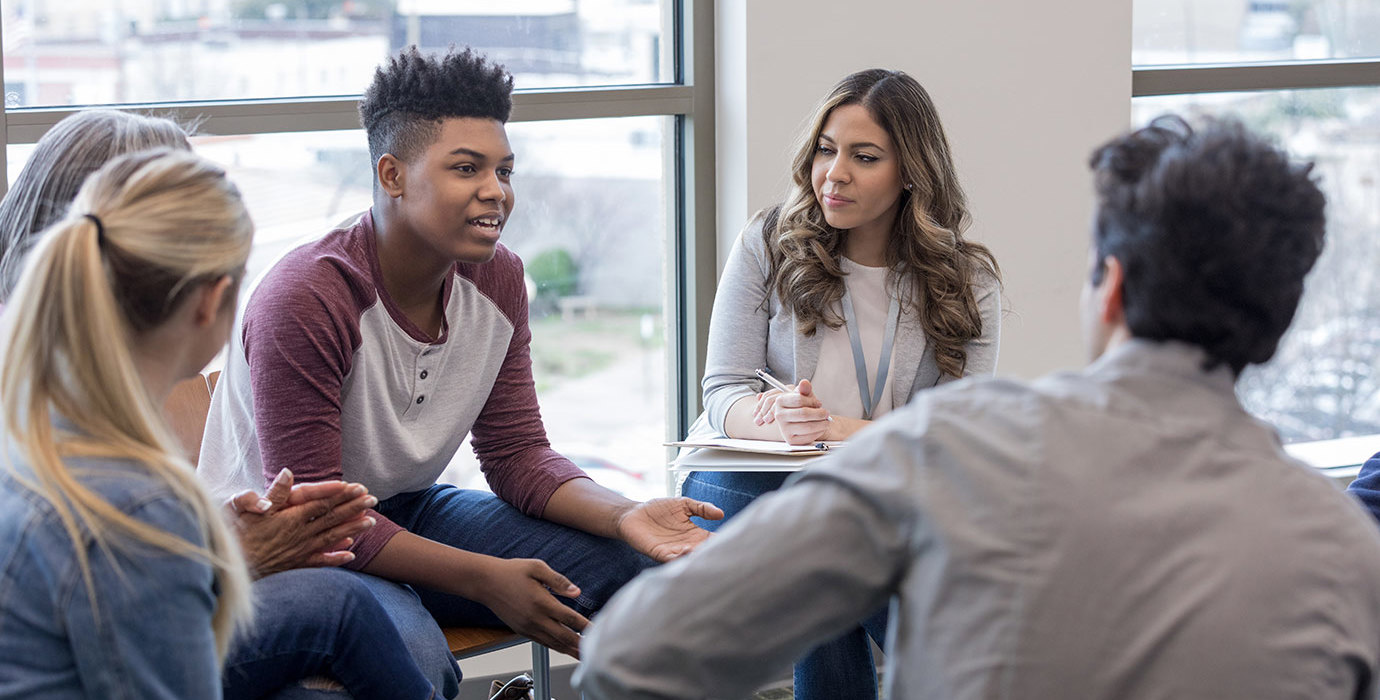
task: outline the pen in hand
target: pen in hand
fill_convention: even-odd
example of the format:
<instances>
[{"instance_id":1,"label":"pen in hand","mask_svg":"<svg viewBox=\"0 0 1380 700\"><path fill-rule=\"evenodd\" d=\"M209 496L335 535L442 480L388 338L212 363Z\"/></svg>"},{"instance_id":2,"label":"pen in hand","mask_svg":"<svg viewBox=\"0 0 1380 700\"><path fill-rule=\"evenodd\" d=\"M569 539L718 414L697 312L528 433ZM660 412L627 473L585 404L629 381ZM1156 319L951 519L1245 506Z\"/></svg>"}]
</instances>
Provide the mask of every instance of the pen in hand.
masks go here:
<instances>
[{"instance_id":1,"label":"pen in hand","mask_svg":"<svg viewBox=\"0 0 1380 700\"><path fill-rule=\"evenodd\" d=\"M793 393L793 389L783 384L766 370L761 368L754 370L755 375L769 386L784 393ZM833 415L829 415L826 419L830 422L834 421Z\"/></svg>"},{"instance_id":2,"label":"pen in hand","mask_svg":"<svg viewBox=\"0 0 1380 700\"><path fill-rule=\"evenodd\" d=\"M764 369L757 369L754 374L771 387L784 393L791 393L793 390L780 382Z\"/></svg>"}]
</instances>

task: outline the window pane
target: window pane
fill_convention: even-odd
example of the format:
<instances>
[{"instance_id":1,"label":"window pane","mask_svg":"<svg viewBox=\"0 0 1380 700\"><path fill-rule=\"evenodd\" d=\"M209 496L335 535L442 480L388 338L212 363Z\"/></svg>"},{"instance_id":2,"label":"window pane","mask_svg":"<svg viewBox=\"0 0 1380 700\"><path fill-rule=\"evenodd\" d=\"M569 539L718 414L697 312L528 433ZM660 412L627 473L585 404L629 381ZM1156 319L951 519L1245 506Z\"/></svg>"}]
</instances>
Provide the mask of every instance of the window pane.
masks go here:
<instances>
[{"instance_id":1,"label":"window pane","mask_svg":"<svg viewBox=\"0 0 1380 700\"><path fill-rule=\"evenodd\" d=\"M598 482L638 500L665 495L667 352L665 303L668 263L667 199L675 183L667 181L663 144L672 143L673 117L630 118L510 124L509 131L518 159L515 179L518 201L502 239L525 260L530 289L533 371L545 426L553 447L585 469ZM467 442L446 474L446 479L466 487L486 488Z\"/></svg>"},{"instance_id":2,"label":"window pane","mask_svg":"<svg viewBox=\"0 0 1380 700\"><path fill-rule=\"evenodd\" d=\"M516 206L501 241L524 259L529 283L534 374L544 422L553 447L578 463L600 483L638 499L665 495L665 411L668 368L664 305L667 262L666 202L672 185L665 177L663 146L675 121L668 117L632 118L515 123L507 127L517 160L514 178ZM256 223L256 239L246 280L253 280L289 249L317 237L371 205L372 179L363 131L195 138L196 151L224 165L240 189ZM467 440L442 480L473 488L487 488ZM8 152L11 182L34 148L10 145Z\"/></svg>"},{"instance_id":3,"label":"window pane","mask_svg":"<svg viewBox=\"0 0 1380 700\"><path fill-rule=\"evenodd\" d=\"M1133 41L1133 64L1142 65L1257 62L1380 56L1380 4L1372 0L1134 0Z\"/></svg>"},{"instance_id":4,"label":"window pane","mask_svg":"<svg viewBox=\"0 0 1380 700\"><path fill-rule=\"evenodd\" d=\"M1327 439L1380 432L1380 277L1380 129L1380 88L1361 88L1140 98L1133 101L1134 120L1140 125L1169 110L1186 115L1236 115L1252 129L1274 135L1294 156L1315 161L1317 175L1328 200L1326 246L1308 281L1300 308L1274 359L1264 366L1247 370L1238 384L1238 393L1249 410L1278 427L1287 442Z\"/></svg>"},{"instance_id":5,"label":"window pane","mask_svg":"<svg viewBox=\"0 0 1380 700\"><path fill-rule=\"evenodd\" d=\"M470 45L509 67L520 88L658 83L672 80L670 20L671 0L164 0L17 0L3 3L4 58L6 106L14 107L107 104L217 99L267 98L359 94L368 84L378 63L396 49L414 42L428 51Z\"/></svg>"}]
</instances>

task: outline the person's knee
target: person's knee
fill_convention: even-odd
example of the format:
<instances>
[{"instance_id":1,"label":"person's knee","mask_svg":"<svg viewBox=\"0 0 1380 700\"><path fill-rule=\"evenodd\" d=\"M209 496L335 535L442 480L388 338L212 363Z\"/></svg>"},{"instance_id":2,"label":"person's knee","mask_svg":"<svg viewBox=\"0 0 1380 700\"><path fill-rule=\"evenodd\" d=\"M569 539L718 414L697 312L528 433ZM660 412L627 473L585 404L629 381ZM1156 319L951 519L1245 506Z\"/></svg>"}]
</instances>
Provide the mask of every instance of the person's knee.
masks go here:
<instances>
[{"instance_id":1,"label":"person's knee","mask_svg":"<svg viewBox=\"0 0 1380 700\"><path fill-rule=\"evenodd\" d=\"M256 582L253 589L258 607L265 608L270 607L291 613L294 618L319 620L334 620L340 617L345 609L373 601L372 595L354 574L343 570L322 568L292 570L271 575Z\"/></svg>"},{"instance_id":2,"label":"person's knee","mask_svg":"<svg viewBox=\"0 0 1380 700\"><path fill-rule=\"evenodd\" d=\"M417 593L407 586L364 574L356 574L356 578L374 595L399 634L413 659L432 683L441 697L454 697L459 690L460 674L443 633Z\"/></svg>"}]
</instances>

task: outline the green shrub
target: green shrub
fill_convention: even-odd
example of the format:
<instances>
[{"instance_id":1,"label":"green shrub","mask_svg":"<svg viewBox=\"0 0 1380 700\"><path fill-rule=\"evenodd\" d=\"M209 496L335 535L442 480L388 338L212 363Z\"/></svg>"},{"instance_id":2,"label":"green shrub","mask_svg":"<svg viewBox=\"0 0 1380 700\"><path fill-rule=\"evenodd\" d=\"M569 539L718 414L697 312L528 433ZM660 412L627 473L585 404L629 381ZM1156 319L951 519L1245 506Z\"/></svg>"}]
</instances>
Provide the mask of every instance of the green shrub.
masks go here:
<instances>
[{"instance_id":1,"label":"green shrub","mask_svg":"<svg viewBox=\"0 0 1380 700\"><path fill-rule=\"evenodd\" d=\"M575 294L578 289L578 266L568 251L559 248L545 250L532 258L526 265L526 271L536 285L537 297L546 300L553 300Z\"/></svg>"}]
</instances>

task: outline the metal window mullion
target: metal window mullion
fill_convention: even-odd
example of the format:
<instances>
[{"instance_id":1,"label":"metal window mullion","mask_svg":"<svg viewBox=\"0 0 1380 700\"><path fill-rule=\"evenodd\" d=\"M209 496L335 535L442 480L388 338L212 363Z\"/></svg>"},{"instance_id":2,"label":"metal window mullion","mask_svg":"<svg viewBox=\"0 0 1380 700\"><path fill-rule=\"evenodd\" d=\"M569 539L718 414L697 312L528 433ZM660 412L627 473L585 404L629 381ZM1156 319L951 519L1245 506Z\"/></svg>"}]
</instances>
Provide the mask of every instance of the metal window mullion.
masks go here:
<instances>
[{"instance_id":1,"label":"metal window mullion","mask_svg":"<svg viewBox=\"0 0 1380 700\"><path fill-rule=\"evenodd\" d=\"M694 87L675 85L654 87L572 91L529 92L514 95L514 121L539 121L612 117L679 115L688 113L694 106Z\"/></svg>"},{"instance_id":2,"label":"metal window mullion","mask_svg":"<svg viewBox=\"0 0 1380 700\"><path fill-rule=\"evenodd\" d=\"M8 134L8 118L9 114L7 92L4 88L4 80L5 74L3 62L4 51L3 34L0 32L0 134ZM0 174L4 175L0 180L0 197L7 193L9 184L8 175L8 148L0 149Z\"/></svg>"},{"instance_id":3,"label":"metal window mullion","mask_svg":"<svg viewBox=\"0 0 1380 700\"><path fill-rule=\"evenodd\" d=\"M351 96L294 100L222 101L116 105L109 108L171 118L180 122L196 124L198 132L219 135L236 135L358 129L358 97ZM538 121L687 114L694 106L693 88L677 85L619 88L517 91L514 95L513 121ZM5 133L9 144L36 142L53 125L82 108L33 108L6 111Z\"/></svg>"},{"instance_id":4,"label":"metal window mullion","mask_svg":"<svg viewBox=\"0 0 1380 700\"><path fill-rule=\"evenodd\" d=\"M680 331L677 345L678 361L678 402L675 406L676 421L668 421L668 438L681 440L700 409L700 378L703 372L708 329L717 280L715 103L714 98L714 0L684 0L684 41L683 66L685 83L693 86L694 107L682 121L680 163L684 197L680 211L680 239L677 246L682 260L678 267L678 298L675 305Z\"/></svg>"},{"instance_id":5,"label":"metal window mullion","mask_svg":"<svg viewBox=\"0 0 1380 700\"><path fill-rule=\"evenodd\" d=\"M1380 58L1342 61L1314 61L1248 64L1142 67L1133 69L1132 97L1219 92L1306 89L1380 86Z\"/></svg>"}]
</instances>

